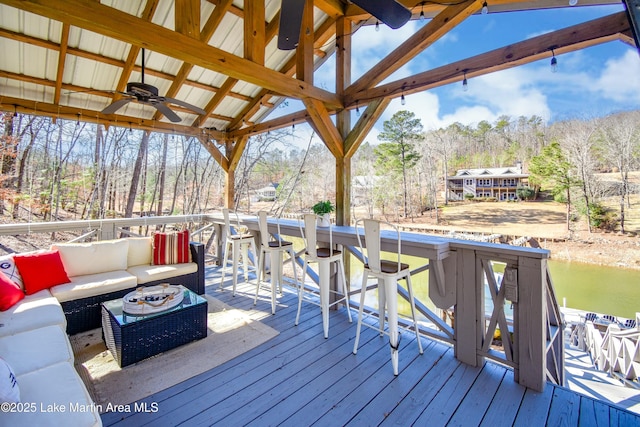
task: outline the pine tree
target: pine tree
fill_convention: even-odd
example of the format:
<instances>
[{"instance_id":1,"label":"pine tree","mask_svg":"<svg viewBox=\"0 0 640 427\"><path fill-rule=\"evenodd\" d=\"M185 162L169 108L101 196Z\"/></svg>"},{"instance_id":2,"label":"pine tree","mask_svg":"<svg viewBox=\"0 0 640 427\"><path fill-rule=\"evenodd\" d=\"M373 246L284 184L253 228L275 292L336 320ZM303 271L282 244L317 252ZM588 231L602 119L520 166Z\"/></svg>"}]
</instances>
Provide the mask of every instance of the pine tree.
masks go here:
<instances>
[{"instance_id":1,"label":"pine tree","mask_svg":"<svg viewBox=\"0 0 640 427\"><path fill-rule=\"evenodd\" d=\"M377 170L379 174L384 175L400 176L402 178L404 215L405 219L408 215L408 205L407 170L412 168L419 162L420 157L413 144L422 138L422 126L420 119L416 119L414 113L405 110L401 110L394 114L391 119L383 122L383 131L378 135L378 139L385 142L381 143L375 148L374 152L377 157L376 162Z\"/></svg>"}]
</instances>

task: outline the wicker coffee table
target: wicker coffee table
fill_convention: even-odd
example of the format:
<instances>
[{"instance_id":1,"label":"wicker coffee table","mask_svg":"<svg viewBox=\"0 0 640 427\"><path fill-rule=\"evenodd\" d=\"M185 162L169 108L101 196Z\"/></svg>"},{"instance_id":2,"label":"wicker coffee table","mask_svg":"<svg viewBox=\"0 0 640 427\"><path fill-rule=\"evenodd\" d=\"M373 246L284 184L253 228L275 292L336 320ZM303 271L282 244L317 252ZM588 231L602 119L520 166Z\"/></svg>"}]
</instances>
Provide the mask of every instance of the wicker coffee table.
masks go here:
<instances>
[{"instance_id":1,"label":"wicker coffee table","mask_svg":"<svg viewBox=\"0 0 640 427\"><path fill-rule=\"evenodd\" d=\"M148 315L136 316L124 313L122 299L118 299L102 303L102 323L104 339L108 348L119 365L123 367L160 353L207 336L207 301L200 296L181 286L184 293L184 299L180 304L168 310Z\"/></svg>"}]
</instances>

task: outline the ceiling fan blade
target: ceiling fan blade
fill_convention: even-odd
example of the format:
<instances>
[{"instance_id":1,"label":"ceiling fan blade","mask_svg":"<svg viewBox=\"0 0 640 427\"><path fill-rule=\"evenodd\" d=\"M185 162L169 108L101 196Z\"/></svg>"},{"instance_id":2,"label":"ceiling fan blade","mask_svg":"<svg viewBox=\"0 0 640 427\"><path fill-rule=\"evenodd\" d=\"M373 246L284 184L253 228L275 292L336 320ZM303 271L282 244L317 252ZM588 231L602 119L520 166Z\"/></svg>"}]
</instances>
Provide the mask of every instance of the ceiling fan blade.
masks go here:
<instances>
[{"instance_id":1,"label":"ceiling fan blade","mask_svg":"<svg viewBox=\"0 0 640 427\"><path fill-rule=\"evenodd\" d=\"M160 102L153 102L148 104L152 105L155 108L172 122L181 122L181 118L172 111L169 107L164 104Z\"/></svg>"},{"instance_id":2,"label":"ceiling fan blade","mask_svg":"<svg viewBox=\"0 0 640 427\"><path fill-rule=\"evenodd\" d=\"M206 113L204 110L198 107L180 100L172 98L167 97L163 97L164 101L173 104L181 106L201 115L205 115Z\"/></svg>"},{"instance_id":3,"label":"ceiling fan blade","mask_svg":"<svg viewBox=\"0 0 640 427\"><path fill-rule=\"evenodd\" d=\"M112 114L114 113L125 105L135 99L133 98L124 98L114 102L106 107L100 112L103 114Z\"/></svg>"},{"instance_id":4,"label":"ceiling fan blade","mask_svg":"<svg viewBox=\"0 0 640 427\"><path fill-rule=\"evenodd\" d=\"M282 0L280 13L279 30L277 46L279 50L291 50L296 48L299 42L301 24L305 2L302 0Z\"/></svg>"},{"instance_id":5,"label":"ceiling fan blade","mask_svg":"<svg viewBox=\"0 0 640 427\"><path fill-rule=\"evenodd\" d=\"M411 11L406 8L394 0L351 0L351 2L357 5L388 26L395 29L402 27L411 17Z\"/></svg>"}]
</instances>

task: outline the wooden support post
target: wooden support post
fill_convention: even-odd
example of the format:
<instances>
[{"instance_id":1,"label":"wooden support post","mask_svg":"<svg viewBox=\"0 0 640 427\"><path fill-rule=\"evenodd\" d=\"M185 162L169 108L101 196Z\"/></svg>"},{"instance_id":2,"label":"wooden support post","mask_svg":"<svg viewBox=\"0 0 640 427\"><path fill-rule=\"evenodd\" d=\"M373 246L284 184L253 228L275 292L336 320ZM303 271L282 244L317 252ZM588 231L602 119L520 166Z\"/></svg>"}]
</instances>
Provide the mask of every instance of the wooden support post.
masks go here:
<instances>
[{"instance_id":1,"label":"wooden support post","mask_svg":"<svg viewBox=\"0 0 640 427\"><path fill-rule=\"evenodd\" d=\"M235 208L234 207L235 189L235 166L230 162L226 165L228 166L225 170L226 174L225 185L225 192L224 207L231 209ZM232 141L226 139L225 144L225 151L226 157L228 160L231 156L233 149Z\"/></svg>"},{"instance_id":2,"label":"wooden support post","mask_svg":"<svg viewBox=\"0 0 640 427\"><path fill-rule=\"evenodd\" d=\"M336 57L336 93L341 96L343 95L345 90L351 83L351 56L352 52L351 45L351 21L341 16L336 23L336 38L337 42ZM343 147L341 158L336 157L336 221L337 225L350 225L351 217L350 205L351 189L351 156L347 155ZM345 108L336 115L336 126L341 137L344 148L344 142L351 130L351 111ZM345 260L345 268L349 270L349 263Z\"/></svg>"}]
</instances>

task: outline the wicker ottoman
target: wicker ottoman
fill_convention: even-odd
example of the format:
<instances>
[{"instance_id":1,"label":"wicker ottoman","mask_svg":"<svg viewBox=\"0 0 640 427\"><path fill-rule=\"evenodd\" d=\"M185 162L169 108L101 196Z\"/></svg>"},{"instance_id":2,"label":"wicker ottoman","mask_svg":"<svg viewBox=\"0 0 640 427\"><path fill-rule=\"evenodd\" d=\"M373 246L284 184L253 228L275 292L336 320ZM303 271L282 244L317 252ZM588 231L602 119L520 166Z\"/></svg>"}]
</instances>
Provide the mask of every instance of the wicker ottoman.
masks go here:
<instances>
[{"instance_id":1,"label":"wicker ottoman","mask_svg":"<svg viewBox=\"0 0 640 427\"><path fill-rule=\"evenodd\" d=\"M102 323L104 339L108 348L119 365L123 367L160 353L207 336L207 300L183 287L184 298L181 304L168 310L144 316L134 316L124 313L122 309L122 299L113 300L102 303Z\"/></svg>"}]
</instances>

